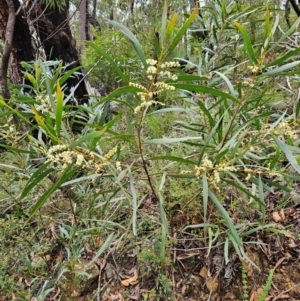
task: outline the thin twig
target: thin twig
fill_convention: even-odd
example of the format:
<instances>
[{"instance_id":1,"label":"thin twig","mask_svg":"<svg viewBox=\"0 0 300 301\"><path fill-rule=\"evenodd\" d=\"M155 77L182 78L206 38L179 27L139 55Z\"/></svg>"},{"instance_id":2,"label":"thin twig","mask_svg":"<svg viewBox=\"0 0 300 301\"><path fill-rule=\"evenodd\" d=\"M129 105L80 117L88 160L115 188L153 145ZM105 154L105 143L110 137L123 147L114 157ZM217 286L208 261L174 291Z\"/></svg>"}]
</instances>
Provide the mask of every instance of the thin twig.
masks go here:
<instances>
[{"instance_id":1,"label":"thin twig","mask_svg":"<svg viewBox=\"0 0 300 301\"><path fill-rule=\"evenodd\" d=\"M283 291L278 295L274 298L273 297L273 301L274 301L280 298L281 296L297 287L300 285L300 283L298 284L297 284L290 288L284 291Z\"/></svg>"}]
</instances>

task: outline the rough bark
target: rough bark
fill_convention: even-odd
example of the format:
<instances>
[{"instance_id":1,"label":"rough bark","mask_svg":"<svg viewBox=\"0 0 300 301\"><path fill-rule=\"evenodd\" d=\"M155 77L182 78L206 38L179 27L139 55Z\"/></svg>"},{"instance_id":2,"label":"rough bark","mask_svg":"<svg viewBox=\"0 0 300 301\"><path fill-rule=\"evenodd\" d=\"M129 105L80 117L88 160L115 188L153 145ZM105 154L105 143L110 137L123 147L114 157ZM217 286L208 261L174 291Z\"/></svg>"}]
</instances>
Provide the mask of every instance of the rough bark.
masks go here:
<instances>
[{"instance_id":1,"label":"rough bark","mask_svg":"<svg viewBox=\"0 0 300 301\"><path fill-rule=\"evenodd\" d=\"M16 85L22 83L22 74L20 64L21 61L32 61L34 58L34 53L31 42L31 37L28 24L24 16L24 12L20 5L19 0L13 0L14 9L17 13L15 23L15 28L13 36L12 48L10 52L9 65L8 70L9 68L10 78L11 82ZM8 18L9 14L7 5L5 5L6 0L0 0L0 37L4 42L6 38L6 30Z\"/></svg>"},{"instance_id":2,"label":"rough bark","mask_svg":"<svg viewBox=\"0 0 300 301\"><path fill-rule=\"evenodd\" d=\"M84 43L85 41L91 39L89 38L88 25L88 1L86 0L81 0L80 3L79 7L80 23L80 41L81 45L80 46L80 50L83 51L84 49Z\"/></svg>"},{"instance_id":3,"label":"rough bark","mask_svg":"<svg viewBox=\"0 0 300 301\"><path fill-rule=\"evenodd\" d=\"M5 1L0 1L0 12L4 13L4 16L1 15L2 24L1 25L1 30L0 34L4 39L4 44L2 60L0 72L0 79L3 99L7 102L10 98L10 94L8 86L7 78L7 74L10 54L13 46L13 38L15 23L15 11L14 4L12 0L7 0Z\"/></svg>"},{"instance_id":4,"label":"rough bark","mask_svg":"<svg viewBox=\"0 0 300 301\"><path fill-rule=\"evenodd\" d=\"M78 52L76 48L76 44L71 32L69 24L69 14L68 16L69 3L62 9L45 7L40 1L32 1L28 12L30 20L36 31L43 47L45 51L47 60L54 60L56 59L61 60L66 64L70 64L69 69L80 66L80 62ZM78 78L70 78L67 83L69 89L76 86L75 96L79 104L85 103L87 100L85 96L87 93L86 88L81 76Z\"/></svg>"}]
</instances>

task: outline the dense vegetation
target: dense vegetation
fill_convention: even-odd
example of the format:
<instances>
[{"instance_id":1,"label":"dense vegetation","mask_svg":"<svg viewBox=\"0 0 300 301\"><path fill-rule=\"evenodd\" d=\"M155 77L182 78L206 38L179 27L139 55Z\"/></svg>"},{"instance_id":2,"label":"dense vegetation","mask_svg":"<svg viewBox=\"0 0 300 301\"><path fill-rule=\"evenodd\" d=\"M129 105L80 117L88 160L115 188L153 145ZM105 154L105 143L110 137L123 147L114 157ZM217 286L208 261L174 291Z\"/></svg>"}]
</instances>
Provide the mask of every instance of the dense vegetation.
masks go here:
<instances>
[{"instance_id":1,"label":"dense vegetation","mask_svg":"<svg viewBox=\"0 0 300 301\"><path fill-rule=\"evenodd\" d=\"M270 289L278 267L284 260L294 262L299 255L297 247L298 240L299 168L299 64L298 30L300 19L291 14L289 27L284 17L285 11L271 1L217 1L207 0L199 13L197 4L189 14L176 7L176 2L162 5L158 11L154 4L130 19L123 8L119 8L117 21L98 17L101 30L93 29L93 41L86 42L81 52L82 64L93 86L101 86L107 93L90 95L86 103L77 102L74 89L66 88L67 79L78 77L83 71L78 67L71 69L58 60L45 60L42 56L31 62L23 62L24 85L10 86L10 101L0 98L0 139L2 148L0 168L0 236L1 252L0 273L0 297L6 300L230 300L280 300L280 295L297 301L297 294L289 287L287 292ZM261 266L254 254L267 258L268 265ZM78 25L75 13L73 35L78 36ZM230 292L234 295L225 299Z\"/></svg>"}]
</instances>

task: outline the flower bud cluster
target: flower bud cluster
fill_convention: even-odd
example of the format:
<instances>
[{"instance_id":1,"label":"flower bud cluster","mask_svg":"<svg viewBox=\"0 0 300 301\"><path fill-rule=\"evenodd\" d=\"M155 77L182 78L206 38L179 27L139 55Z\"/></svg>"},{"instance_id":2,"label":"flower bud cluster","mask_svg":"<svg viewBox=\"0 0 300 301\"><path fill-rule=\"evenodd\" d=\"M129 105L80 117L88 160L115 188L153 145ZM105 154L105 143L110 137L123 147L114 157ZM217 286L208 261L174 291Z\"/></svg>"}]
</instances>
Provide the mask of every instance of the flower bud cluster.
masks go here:
<instances>
[{"instance_id":1,"label":"flower bud cluster","mask_svg":"<svg viewBox=\"0 0 300 301\"><path fill-rule=\"evenodd\" d=\"M4 139L5 140L7 144L13 145L13 144L18 142L22 137L19 130L16 127L12 120L12 117L8 119L6 124L0 126L0 138Z\"/></svg>"},{"instance_id":2,"label":"flower bud cluster","mask_svg":"<svg viewBox=\"0 0 300 301\"><path fill-rule=\"evenodd\" d=\"M36 97L36 101L40 104L38 105L36 105L35 108L36 110L42 113L49 113L51 117L55 117L54 112L51 104L49 95L39 95Z\"/></svg>"},{"instance_id":3,"label":"flower bud cluster","mask_svg":"<svg viewBox=\"0 0 300 301\"><path fill-rule=\"evenodd\" d=\"M153 66L157 65L158 61L157 63L157 60L151 59L147 59L146 61L148 65Z\"/></svg>"},{"instance_id":4,"label":"flower bud cluster","mask_svg":"<svg viewBox=\"0 0 300 301\"><path fill-rule=\"evenodd\" d=\"M160 77L165 77L169 79L171 79L175 81L179 78L178 77L177 75L172 73L169 71L160 71L159 74Z\"/></svg>"},{"instance_id":5,"label":"flower bud cluster","mask_svg":"<svg viewBox=\"0 0 300 301\"><path fill-rule=\"evenodd\" d=\"M294 129L290 124L289 122L285 121L281 121L275 128L272 133L279 137L284 137L288 136L292 139L298 139L299 130Z\"/></svg>"},{"instance_id":6,"label":"flower bud cluster","mask_svg":"<svg viewBox=\"0 0 300 301\"><path fill-rule=\"evenodd\" d=\"M118 147L117 146L112 149L106 154L102 157L99 156L91 152L85 151L79 152L72 150L70 150L68 146L60 144L61 145L56 145L51 147L46 154L47 160L46 162L50 162L54 168L58 170L62 170L71 165L80 166L86 169L91 169L95 171L95 173L100 173L104 167L111 163L108 161L112 158L117 151ZM121 170L121 163L117 161L116 166L117 170Z\"/></svg>"},{"instance_id":7,"label":"flower bud cluster","mask_svg":"<svg viewBox=\"0 0 300 301\"><path fill-rule=\"evenodd\" d=\"M254 74L256 74L260 72L261 70L261 68L259 66L255 65L253 66L248 66L248 69Z\"/></svg>"},{"instance_id":8,"label":"flower bud cluster","mask_svg":"<svg viewBox=\"0 0 300 301\"><path fill-rule=\"evenodd\" d=\"M148 77L152 82L149 89L139 84L134 83L130 82L129 85L143 90L142 92L137 92L137 94L140 98L141 104L134 109L136 115L139 111L143 111L154 104L163 106L164 104L160 102L155 99L159 94L165 91L174 91L175 87L171 85L165 83L164 80L169 79L174 80L174 81L178 79L177 75L173 73L168 70L162 70L164 69L171 68L180 67L180 63L172 61L163 63L159 65L157 60L149 59L148 58L147 63L149 65L146 72ZM157 77L155 82L153 77Z\"/></svg>"},{"instance_id":9,"label":"flower bud cluster","mask_svg":"<svg viewBox=\"0 0 300 301\"><path fill-rule=\"evenodd\" d=\"M50 148L46 154L47 160L46 162L51 162L54 168L58 170L60 170L64 169L70 165L72 165L81 166L84 162L84 156L81 154L69 149L67 145L55 145Z\"/></svg>"},{"instance_id":10,"label":"flower bud cluster","mask_svg":"<svg viewBox=\"0 0 300 301\"><path fill-rule=\"evenodd\" d=\"M187 171L183 171L183 173L191 173L195 174L197 178L200 178L204 173L208 173L208 175L211 175L211 172L213 176L209 176L210 181L211 181L215 184L219 183L221 181L220 176L220 172L231 171L237 171L236 167L229 165L225 163L221 163L217 165L214 165L212 161L208 158L207 154L206 153L203 157L202 161L200 166L195 166L194 171L191 172Z\"/></svg>"},{"instance_id":11,"label":"flower bud cluster","mask_svg":"<svg viewBox=\"0 0 300 301\"><path fill-rule=\"evenodd\" d=\"M179 68L180 66L179 62L173 61L169 61L171 62L166 62L162 64L161 65L161 69L168 68Z\"/></svg>"}]
</instances>

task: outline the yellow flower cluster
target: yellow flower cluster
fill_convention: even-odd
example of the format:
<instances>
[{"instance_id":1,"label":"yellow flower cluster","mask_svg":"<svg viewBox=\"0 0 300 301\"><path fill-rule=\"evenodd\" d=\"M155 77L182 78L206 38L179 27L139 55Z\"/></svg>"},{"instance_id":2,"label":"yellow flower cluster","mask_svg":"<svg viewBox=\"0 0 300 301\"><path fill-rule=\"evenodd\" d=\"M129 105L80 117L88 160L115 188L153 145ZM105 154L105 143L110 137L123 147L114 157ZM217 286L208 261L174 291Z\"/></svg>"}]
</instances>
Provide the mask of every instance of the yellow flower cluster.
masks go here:
<instances>
[{"instance_id":1,"label":"yellow flower cluster","mask_svg":"<svg viewBox=\"0 0 300 301\"><path fill-rule=\"evenodd\" d=\"M148 89L143 86L137 83L130 82L129 85L130 86L131 86L141 89L145 91L148 91L146 90Z\"/></svg>"},{"instance_id":2,"label":"yellow flower cluster","mask_svg":"<svg viewBox=\"0 0 300 301\"><path fill-rule=\"evenodd\" d=\"M174 81L178 79L178 76L175 74L173 74L169 71L160 71L159 74L159 76L168 78L174 80Z\"/></svg>"},{"instance_id":3,"label":"yellow flower cluster","mask_svg":"<svg viewBox=\"0 0 300 301\"><path fill-rule=\"evenodd\" d=\"M149 89L139 84L130 82L129 85L143 90L143 92L138 92L137 94L140 98L141 104L134 109L135 115L140 111L145 111L149 107L153 105L165 105L157 100L154 100L158 95L164 91L174 91L175 87L165 83L163 80L168 79L177 80L178 76L168 70L163 70L161 69L180 67L180 63L172 61L163 63L160 66L157 60L149 59L147 61L148 67L146 72L149 79L153 81L151 84ZM157 76L156 80L161 80L154 83L154 76Z\"/></svg>"},{"instance_id":4,"label":"yellow flower cluster","mask_svg":"<svg viewBox=\"0 0 300 301\"><path fill-rule=\"evenodd\" d=\"M160 65L162 66L160 66L162 69L167 68L174 68L178 67L179 69L180 65L179 62L171 61L170 62L166 62Z\"/></svg>"},{"instance_id":5,"label":"yellow flower cluster","mask_svg":"<svg viewBox=\"0 0 300 301\"><path fill-rule=\"evenodd\" d=\"M51 104L49 95L39 95L36 97L36 101L40 104L38 105L36 105L35 108L36 110L42 113L49 113L51 117L54 117L54 112L52 107Z\"/></svg>"},{"instance_id":6,"label":"yellow flower cluster","mask_svg":"<svg viewBox=\"0 0 300 301\"><path fill-rule=\"evenodd\" d=\"M69 149L67 145L56 145L51 147L46 154L47 160L46 162L51 162L53 167L58 170L62 170L71 165L82 166L82 168L95 170L95 173L100 173L106 165L110 164L109 160L112 158L117 151L118 147L117 146L112 149L106 154L102 157L95 154L87 151L83 151L82 153L77 152ZM121 171L121 163L116 161L116 168Z\"/></svg>"},{"instance_id":7,"label":"yellow flower cluster","mask_svg":"<svg viewBox=\"0 0 300 301\"><path fill-rule=\"evenodd\" d=\"M74 164L77 166L81 166L84 162L84 156L81 154L71 150L70 151L67 145L55 145L50 148L46 154L47 160L46 162L51 162L54 168L60 170L64 169L68 166L72 164Z\"/></svg>"},{"instance_id":8,"label":"yellow flower cluster","mask_svg":"<svg viewBox=\"0 0 300 301\"><path fill-rule=\"evenodd\" d=\"M152 66L157 65L158 61L157 63L157 60L152 59L148 59L146 60L147 64Z\"/></svg>"},{"instance_id":9,"label":"yellow flower cluster","mask_svg":"<svg viewBox=\"0 0 300 301\"><path fill-rule=\"evenodd\" d=\"M248 69L254 74L256 74L260 72L261 70L261 68L259 66L255 65L253 66L248 66Z\"/></svg>"},{"instance_id":10,"label":"yellow flower cluster","mask_svg":"<svg viewBox=\"0 0 300 301\"><path fill-rule=\"evenodd\" d=\"M215 184L219 183L221 181L220 176L220 172L229 171L237 171L236 167L229 165L225 163L221 163L217 165L214 166L213 162L208 158L207 154L206 153L203 157L202 161L200 166L195 166L193 173L195 174L197 178L199 178L205 173L211 174L211 172L213 173L213 177L209 177L209 180ZM184 171L181 173L192 173L189 171Z\"/></svg>"},{"instance_id":11,"label":"yellow flower cluster","mask_svg":"<svg viewBox=\"0 0 300 301\"><path fill-rule=\"evenodd\" d=\"M273 134L277 135L279 137L289 136L292 139L298 139L298 135L299 131L295 129L291 126L291 124L286 121L281 121L275 128L273 131Z\"/></svg>"}]
</instances>

